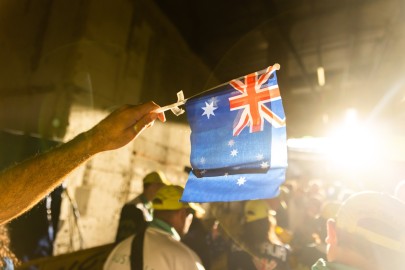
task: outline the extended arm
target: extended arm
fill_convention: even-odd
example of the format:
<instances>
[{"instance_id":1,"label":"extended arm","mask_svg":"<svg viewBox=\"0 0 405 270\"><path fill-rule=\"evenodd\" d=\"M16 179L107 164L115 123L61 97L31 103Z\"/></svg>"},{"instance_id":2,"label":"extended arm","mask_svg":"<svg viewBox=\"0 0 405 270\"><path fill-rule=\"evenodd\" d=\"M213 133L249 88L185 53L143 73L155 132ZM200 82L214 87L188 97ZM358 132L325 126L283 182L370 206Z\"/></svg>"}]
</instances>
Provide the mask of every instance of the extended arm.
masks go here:
<instances>
[{"instance_id":1,"label":"extended arm","mask_svg":"<svg viewBox=\"0 0 405 270\"><path fill-rule=\"evenodd\" d=\"M73 170L94 155L100 152L116 149L125 145L134 139L146 128L152 125L156 118L164 121L164 114L157 114L153 112L158 106L152 102L137 106L133 106L127 105L113 112L90 130L79 135L72 140L49 151L27 160L0 173L0 224L4 223L21 214L33 206L62 182L65 177Z\"/></svg>"}]
</instances>

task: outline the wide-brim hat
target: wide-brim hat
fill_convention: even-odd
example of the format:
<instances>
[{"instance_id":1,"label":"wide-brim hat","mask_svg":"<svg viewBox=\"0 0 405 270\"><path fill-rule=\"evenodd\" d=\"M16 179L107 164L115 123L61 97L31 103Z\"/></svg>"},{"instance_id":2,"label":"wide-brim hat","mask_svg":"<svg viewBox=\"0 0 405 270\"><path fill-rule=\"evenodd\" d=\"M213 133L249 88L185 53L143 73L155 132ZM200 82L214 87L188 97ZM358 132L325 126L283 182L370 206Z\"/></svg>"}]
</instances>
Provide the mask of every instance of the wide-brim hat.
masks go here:
<instances>
[{"instance_id":1,"label":"wide-brim hat","mask_svg":"<svg viewBox=\"0 0 405 270\"><path fill-rule=\"evenodd\" d=\"M346 200L339 209L336 219L337 228L342 229L350 233L358 235L362 237L369 242L392 250L405 253L405 204L396 198L387 194L376 192L362 192L353 195Z\"/></svg>"}]
</instances>

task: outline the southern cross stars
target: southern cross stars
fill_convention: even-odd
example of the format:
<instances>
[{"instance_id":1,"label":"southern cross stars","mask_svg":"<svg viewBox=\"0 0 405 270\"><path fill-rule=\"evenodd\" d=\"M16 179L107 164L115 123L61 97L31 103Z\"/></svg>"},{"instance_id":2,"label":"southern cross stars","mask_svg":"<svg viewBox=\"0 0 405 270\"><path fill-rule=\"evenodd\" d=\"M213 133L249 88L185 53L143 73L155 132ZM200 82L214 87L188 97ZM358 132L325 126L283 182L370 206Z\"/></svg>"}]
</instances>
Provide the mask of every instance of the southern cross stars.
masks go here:
<instances>
[{"instance_id":1,"label":"southern cross stars","mask_svg":"<svg viewBox=\"0 0 405 270\"><path fill-rule=\"evenodd\" d=\"M214 111L218 108L214 106L214 102L209 103L205 102L205 104L206 106L201 108L204 110L204 114L203 112L202 116L206 115L209 120L210 116L211 115L215 116Z\"/></svg>"},{"instance_id":2,"label":"southern cross stars","mask_svg":"<svg viewBox=\"0 0 405 270\"><path fill-rule=\"evenodd\" d=\"M257 156L256 154L256 158L259 162L260 161L264 158L264 155L262 154L258 154Z\"/></svg>"},{"instance_id":3,"label":"southern cross stars","mask_svg":"<svg viewBox=\"0 0 405 270\"><path fill-rule=\"evenodd\" d=\"M236 157L238 155L238 151L237 149L233 149L230 154L232 157ZM235 145L235 141L232 139L228 141L228 145L229 147L233 147Z\"/></svg>"},{"instance_id":4,"label":"southern cross stars","mask_svg":"<svg viewBox=\"0 0 405 270\"><path fill-rule=\"evenodd\" d=\"M246 183L246 178L245 177L241 177L237 179L237 183L239 186L244 185L245 181Z\"/></svg>"},{"instance_id":5,"label":"southern cross stars","mask_svg":"<svg viewBox=\"0 0 405 270\"><path fill-rule=\"evenodd\" d=\"M268 168L269 167L271 166L267 163L269 162L264 162L264 160L261 164L261 168L264 169Z\"/></svg>"}]
</instances>

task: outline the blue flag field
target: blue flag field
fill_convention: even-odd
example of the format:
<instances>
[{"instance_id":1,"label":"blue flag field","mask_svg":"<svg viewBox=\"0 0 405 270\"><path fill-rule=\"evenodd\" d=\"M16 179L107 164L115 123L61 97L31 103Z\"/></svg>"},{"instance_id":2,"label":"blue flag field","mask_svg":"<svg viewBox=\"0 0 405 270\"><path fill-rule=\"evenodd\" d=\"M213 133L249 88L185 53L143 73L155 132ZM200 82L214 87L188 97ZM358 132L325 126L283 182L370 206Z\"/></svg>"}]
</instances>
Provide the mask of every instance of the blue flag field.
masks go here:
<instances>
[{"instance_id":1,"label":"blue flag field","mask_svg":"<svg viewBox=\"0 0 405 270\"><path fill-rule=\"evenodd\" d=\"M285 172L287 165L286 127L285 116L277 80L275 68L271 66L264 70L253 73L231 81L187 100L186 105L187 118L191 128L191 155L190 160L192 168L183 194L182 201L195 202L236 201L269 198L277 196L279 187L285 179Z\"/></svg>"}]
</instances>

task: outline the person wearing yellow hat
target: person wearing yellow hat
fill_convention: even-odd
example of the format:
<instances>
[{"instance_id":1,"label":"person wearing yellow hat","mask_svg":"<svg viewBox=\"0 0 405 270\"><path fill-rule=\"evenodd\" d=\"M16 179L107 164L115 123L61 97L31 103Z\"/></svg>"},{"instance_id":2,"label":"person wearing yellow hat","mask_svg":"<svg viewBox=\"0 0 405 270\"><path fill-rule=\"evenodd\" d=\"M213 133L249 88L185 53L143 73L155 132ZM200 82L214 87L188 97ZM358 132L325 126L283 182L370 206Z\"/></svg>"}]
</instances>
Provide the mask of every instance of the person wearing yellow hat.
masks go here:
<instances>
[{"instance_id":1,"label":"person wearing yellow hat","mask_svg":"<svg viewBox=\"0 0 405 270\"><path fill-rule=\"evenodd\" d=\"M249 270L265 269L280 270L289 270L290 268L288 260L290 251L287 246L282 244L277 238L274 231L275 225L276 225L275 218L268 214L270 209L267 202L263 200L254 200L252 201L247 201L244 206L244 217L245 221L241 238L241 243L234 243L231 248L228 258L228 269Z\"/></svg>"},{"instance_id":2,"label":"person wearing yellow hat","mask_svg":"<svg viewBox=\"0 0 405 270\"><path fill-rule=\"evenodd\" d=\"M405 204L396 198L387 194L376 192L367 191L354 194L345 201L343 203L337 213L336 217L327 221L327 229L326 246L327 261L323 259L319 259L312 267L313 270L326 270L330 269L347 270L401 270L405 269Z\"/></svg>"},{"instance_id":3,"label":"person wearing yellow hat","mask_svg":"<svg viewBox=\"0 0 405 270\"><path fill-rule=\"evenodd\" d=\"M104 270L128 270L137 269L174 270L205 270L199 258L193 251L180 241L181 236L186 232L192 219L190 205L180 201L184 188L174 185L167 185L158 190L155 197L152 201L154 210L154 217L152 221L145 230L120 242L109 255L104 265Z\"/></svg>"},{"instance_id":4,"label":"person wearing yellow hat","mask_svg":"<svg viewBox=\"0 0 405 270\"><path fill-rule=\"evenodd\" d=\"M138 196L124 205L121 211L120 216L119 223L116 235L116 242L119 242L126 238L143 230L146 226L148 222L152 221L153 217L153 211L152 200L156 194L157 191L163 186L169 183L165 176L163 172L159 171L153 171L145 176L143 179L143 192Z\"/></svg>"}]
</instances>

